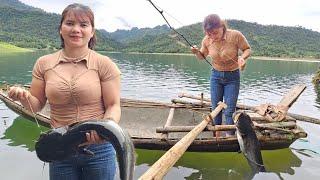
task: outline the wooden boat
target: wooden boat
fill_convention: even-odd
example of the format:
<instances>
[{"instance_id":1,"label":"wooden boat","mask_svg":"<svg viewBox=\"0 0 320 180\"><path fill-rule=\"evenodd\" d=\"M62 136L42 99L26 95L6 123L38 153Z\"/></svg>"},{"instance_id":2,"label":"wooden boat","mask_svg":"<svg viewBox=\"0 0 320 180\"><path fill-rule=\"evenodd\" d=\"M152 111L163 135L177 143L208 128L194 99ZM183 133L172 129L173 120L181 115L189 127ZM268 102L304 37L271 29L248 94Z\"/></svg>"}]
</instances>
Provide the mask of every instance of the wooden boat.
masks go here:
<instances>
[{"instance_id":1,"label":"wooden boat","mask_svg":"<svg viewBox=\"0 0 320 180\"><path fill-rule=\"evenodd\" d=\"M203 116L210 112L210 106L202 99L198 101L194 101L170 103L166 103L128 99L121 99L122 117L120 125L128 131L132 138L134 144L136 148L159 150L167 150L177 142L190 130L203 120ZM270 122L264 117L259 115L248 106L241 106L242 110L244 107L255 124L255 128L262 150L268 150L286 148L290 146L296 139L308 136L301 128L297 126L295 117L286 116L285 121L277 122ZM208 125L205 129L192 143L189 147L187 151L208 152L236 152L240 150L236 136L214 138L212 131L223 131L235 129L235 125ZM6 94L6 89L0 90L0 99L6 104L8 108L32 121L37 121L42 125L49 127L50 117L50 109L48 105L39 113L34 114L26 109L19 103L11 100Z\"/></svg>"}]
</instances>

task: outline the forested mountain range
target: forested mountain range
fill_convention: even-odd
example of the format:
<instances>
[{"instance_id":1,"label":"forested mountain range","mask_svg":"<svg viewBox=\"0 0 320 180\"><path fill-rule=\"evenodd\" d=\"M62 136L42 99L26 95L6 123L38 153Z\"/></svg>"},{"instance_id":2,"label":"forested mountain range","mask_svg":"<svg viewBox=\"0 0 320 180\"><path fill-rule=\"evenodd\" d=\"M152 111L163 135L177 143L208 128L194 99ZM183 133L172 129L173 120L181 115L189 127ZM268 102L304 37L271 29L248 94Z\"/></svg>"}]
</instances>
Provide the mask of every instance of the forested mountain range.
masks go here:
<instances>
[{"instance_id":1,"label":"forested mountain range","mask_svg":"<svg viewBox=\"0 0 320 180\"><path fill-rule=\"evenodd\" d=\"M17 0L0 0L0 41L9 43L17 46L26 48L49 49L58 49L60 46L60 40L58 32L58 27L61 15L53 13L48 13L38 8L26 5ZM253 49L253 55L260 56L285 57L293 57L320 58L320 33L301 27L290 27L271 25L265 25L237 20L227 20L229 28L241 31L247 38ZM120 30L110 33L104 30L97 30L98 41L97 50L132 52L165 53L190 53L189 47L183 39L169 29L166 25L150 28L133 28L130 30ZM199 45L203 37L203 31L200 22L195 24L184 26L176 30L185 36L191 44Z\"/></svg>"}]
</instances>

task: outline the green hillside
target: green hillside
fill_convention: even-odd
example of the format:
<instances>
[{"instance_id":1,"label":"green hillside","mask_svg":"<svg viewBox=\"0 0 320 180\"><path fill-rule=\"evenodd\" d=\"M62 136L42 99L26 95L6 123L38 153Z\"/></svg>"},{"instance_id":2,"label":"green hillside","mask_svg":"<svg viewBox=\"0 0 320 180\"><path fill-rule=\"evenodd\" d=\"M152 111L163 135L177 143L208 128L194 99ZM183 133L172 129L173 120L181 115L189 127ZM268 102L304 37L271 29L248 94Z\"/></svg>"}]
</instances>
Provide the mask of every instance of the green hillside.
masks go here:
<instances>
[{"instance_id":1,"label":"green hillside","mask_svg":"<svg viewBox=\"0 0 320 180\"><path fill-rule=\"evenodd\" d=\"M40 9L29 6L22 3L17 0L0 0L0 42L5 42L20 47L26 48L49 49L58 49L60 46L60 40L58 32L58 27L61 16L58 14L48 13ZM237 20L228 20L228 24L231 29L236 29L242 32L247 38L252 47L253 55L260 56L306 58L315 58L320 59L320 33L300 27L290 27L271 25L264 25ZM96 50L116 51L125 52L172 53L190 53L189 45L180 37L171 31L166 25L150 28L133 28L130 30L120 30L110 33L104 30L97 30L97 34L98 42ZM200 43L203 37L203 32L201 22L176 29L193 44L200 46Z\"/></svg>"},{"instance_id":2,"label":"green hillside","mask_svg":"<svg viewBox=\"0 0 320 180\"><path fill-rule=\"evenodd\" d=\"M58 49L60 46L60 39L58 29L59 24L61 15L56 14L52 13L47 13L39 9L28 6L21 3L15 0L0 0L0 41L6 42L15 45L19 47L29 48L46 49ZM109 38L104 36L98 29L97 32L98 43L96 49L99 50L105 50L114 51L122 47L120 43Z\"/></svg>"},{"instance_id":3,"label":"green hillside","mask_svg":"<svg viewBox=\"0 0 320 180\"><path fill-rule=\"evenodd\" d=\"M268 26L236 20L229 20L228 23L229 28L240 30L247 38L253 50L253 55L258 56L287 57L293 57L298 58L304 57L320 59L320 33L306 29L302 27L289 27L270 25ZM148 52L161 52L180 53L182 52L189 53L189 46L179 35L172 33L163 34L155 36L146 35L135 41L128 41L126 51ZM201 23L197 23L177 29L190 43L200 46L201 41L204 36Z\"/></svg>"},{"instance_id":4,"label":"green hillside","mask_svg":"<svg viewBox=\"0 0 320 180\"><path fill-rule=\"evenodd\" d=\"M30 52L33 50L18 47L7 43L1 42L0 43L0 54L14 53L19 52Z\"/></svg>"},{"instance_id":5,"label":"green hillside","mask_svg":"<svg viewBox=\"0 0 320 180\"><path fill-rule=\"evenodd\" d=\"M169 33L170 31L169 27L165 25L161 25L163 26L157 26L153 28L140 28L135 27L130 30L118 30L112 33L109 33L105 31L109 37L110 36L113 39L115 39L120 42L125 44L131 42L137 41L143 37L146 36L157 36L165 33Z\"/></svg>"}]
</instances>

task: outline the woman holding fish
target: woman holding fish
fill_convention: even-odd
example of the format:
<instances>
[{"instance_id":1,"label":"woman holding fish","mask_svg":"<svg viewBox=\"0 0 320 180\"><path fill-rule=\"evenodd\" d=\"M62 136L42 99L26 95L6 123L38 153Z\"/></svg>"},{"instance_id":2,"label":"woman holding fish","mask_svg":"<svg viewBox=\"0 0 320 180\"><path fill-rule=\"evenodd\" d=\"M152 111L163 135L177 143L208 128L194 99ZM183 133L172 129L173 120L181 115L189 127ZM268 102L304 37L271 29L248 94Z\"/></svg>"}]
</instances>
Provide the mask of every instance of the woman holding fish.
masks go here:
<instances>
[{"instance_id":1,"label":"woman holding fish","mask_svg":"<svg viewBox=\"0 0 320 180\"><path fill-rule=\"evenodd\" d=\"M92 11L89 7L79 4L71 4L64 9L59 28L62 49L54 53L43 56L36 61L32 74L32 79L30 91L17 87L12 87L8 94L12 99L20 101L24 106L34 112L40 111L48 101L51 111L51 126L54 128L70 125L75 123L92 119L107 119L119 122L121 114L120 105L120 71L114 62L108 57L93 51L96 41L94 21L94 15ZM50 163L49 168L50 180L56 180L87 179L94 180L113 179L115 174L116 166L115 150L111 144L102 140L94 130L86 134L88 149L96 155L92 156L79 154L61 161L55 161Z\"/></svg>"}]
</instances>

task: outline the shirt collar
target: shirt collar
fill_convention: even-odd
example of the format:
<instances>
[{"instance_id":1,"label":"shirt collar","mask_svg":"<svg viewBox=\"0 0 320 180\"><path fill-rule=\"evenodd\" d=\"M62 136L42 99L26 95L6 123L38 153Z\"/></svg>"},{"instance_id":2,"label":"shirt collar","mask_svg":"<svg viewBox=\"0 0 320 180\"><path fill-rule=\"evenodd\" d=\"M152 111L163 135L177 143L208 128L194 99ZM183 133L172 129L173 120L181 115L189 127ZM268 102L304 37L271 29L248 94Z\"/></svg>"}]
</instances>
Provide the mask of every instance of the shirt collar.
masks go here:
<instances>
[{"instance_id":1,"label":"shirt collar","mask_svg":"<svg viewBox=\"0 0 320 180\"><path fill-rule=\"evenodd\" d=\"M212 42L216 42L223 41L227 39L227 29L226 31L223 35L222 39L220 40L215 40L211 39L207 34L207 36Z\"/></svg>"},{"instance_id":2,"label":"shirt collar","mask_svg":"<svg viewBox=\"0 0 320 180\"><path fill-rule=\"evenodd\" d=\"M60 63L77 63L84 60L85 62L86 60L86 64L88 68L88 63L91 52L90 48L89 51L87 53L76 58L71 58L64 55L63 50L60 50L59 55L58 59L57 57L56 65Z\"/></svg>"}]
</instances>

